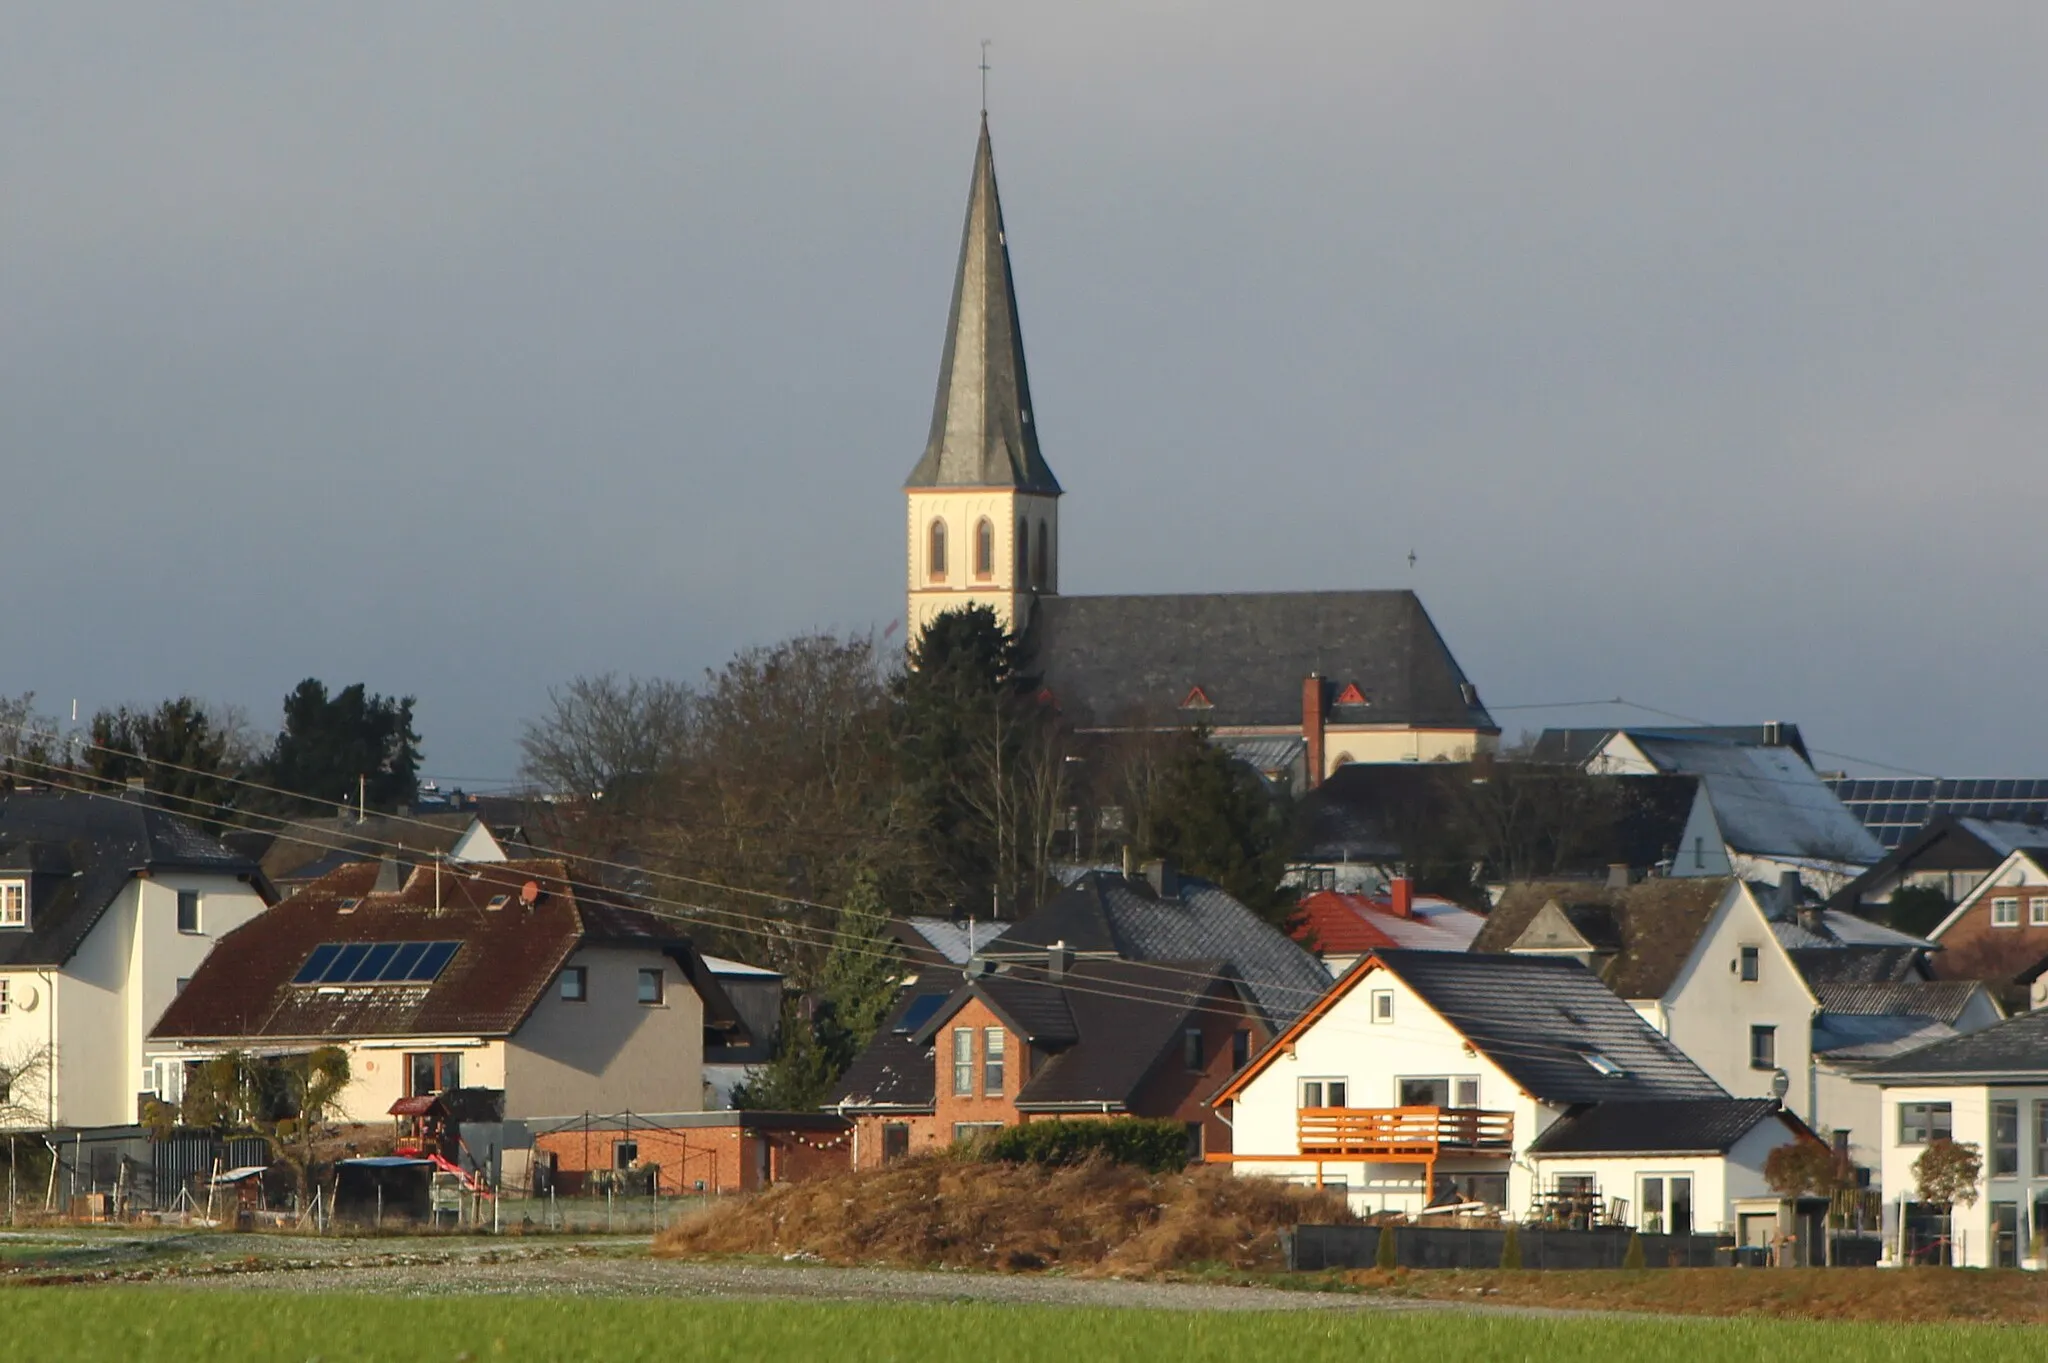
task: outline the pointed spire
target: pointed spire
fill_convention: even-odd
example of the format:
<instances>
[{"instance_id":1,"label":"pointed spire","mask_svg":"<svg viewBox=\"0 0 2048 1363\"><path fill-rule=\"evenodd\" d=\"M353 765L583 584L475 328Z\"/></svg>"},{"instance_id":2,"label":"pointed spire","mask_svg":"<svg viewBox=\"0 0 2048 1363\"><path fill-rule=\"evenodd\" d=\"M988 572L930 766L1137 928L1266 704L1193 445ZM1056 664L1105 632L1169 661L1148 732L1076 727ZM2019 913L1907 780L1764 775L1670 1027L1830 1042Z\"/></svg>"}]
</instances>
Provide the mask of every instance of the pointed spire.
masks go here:
<instances>
[{"instance_id":1,"label":"pointed spire","mask_svg":"<svg viewBox=\"0 0 2048 1363\"><path fill-rule=\"evenodd\" d=\"M926 450L907 482L908 487L1001 487L1057 495L1061 490L1039 447L985 112L982 121L931 429Z\"/></svg>"}]
</instances>

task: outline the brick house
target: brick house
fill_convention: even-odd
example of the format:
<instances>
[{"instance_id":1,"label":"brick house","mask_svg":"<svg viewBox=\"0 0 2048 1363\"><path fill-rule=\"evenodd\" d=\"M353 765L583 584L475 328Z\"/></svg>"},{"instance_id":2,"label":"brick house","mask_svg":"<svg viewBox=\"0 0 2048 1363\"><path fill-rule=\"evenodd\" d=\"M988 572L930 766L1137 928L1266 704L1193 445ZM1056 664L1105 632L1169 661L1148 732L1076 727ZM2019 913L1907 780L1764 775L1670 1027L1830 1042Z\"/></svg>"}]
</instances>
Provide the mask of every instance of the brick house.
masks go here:
<instances>
[{"instance_id":1,"label":"brick house","mask_svg":"<svg viewBox=\"0 0 2048 1363\"><path fill-rule=\"evenodd\" d=\"M1928 936L1941 949L1933 958L1934 971L1943 979L1977 979L1998 984L2008 983L2048 953L2048 846L2016 847L1958 903L1956 907Z\"/></svg>"},{"instance_id":2,"label":"brick house","mask_svg":"<svg viewBox=\"0 0 2048 1363\"><path fill-rule=\"evenodd\" d=\"M1076 958L1057 945L1038 960L985 961L953 991L908 989L879 1036L848 1073L832 1105L854 1124L852 1162L863 1169L1009 1125L1050 1118L1135 1116L1176 1120L1187 1126L1191 1155L1229 1149L1230 1129L1203 1101L1265 1043L1272 1031L1231 968L1221 961L1159 962Z\"/></svg>"}]
</instances>

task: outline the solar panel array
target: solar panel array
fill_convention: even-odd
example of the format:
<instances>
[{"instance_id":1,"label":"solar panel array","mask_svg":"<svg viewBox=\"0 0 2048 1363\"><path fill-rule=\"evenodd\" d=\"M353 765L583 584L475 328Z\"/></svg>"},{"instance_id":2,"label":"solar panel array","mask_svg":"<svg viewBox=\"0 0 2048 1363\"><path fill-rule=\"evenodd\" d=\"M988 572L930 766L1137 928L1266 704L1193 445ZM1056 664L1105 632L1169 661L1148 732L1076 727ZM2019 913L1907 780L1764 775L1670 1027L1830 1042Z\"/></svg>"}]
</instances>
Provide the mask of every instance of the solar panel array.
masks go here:
<instances>
[{"instance_id":1,"label":"solar panel array","mask_svg":"<svg viewBox=\"0 0 2048 1363\"><path fill-rule=\"evenodd\" d=\"M1894 848L1938 814L2048 825L2048 779L2011 778L1833 778L1827 782L1837 796L1887 850Z\"/></svg>"},{"instance_id":2,"label":"solar panel array","mask_svg":"<svg viewBox=\"0 0 2048 1363\"><path fill-rule=\"evenodd\" d=\"M291 983L302 985L428 984L438 978L458 951L461 943L444 941L326 943L315 948Z\"/></svg>"}]
</instances>

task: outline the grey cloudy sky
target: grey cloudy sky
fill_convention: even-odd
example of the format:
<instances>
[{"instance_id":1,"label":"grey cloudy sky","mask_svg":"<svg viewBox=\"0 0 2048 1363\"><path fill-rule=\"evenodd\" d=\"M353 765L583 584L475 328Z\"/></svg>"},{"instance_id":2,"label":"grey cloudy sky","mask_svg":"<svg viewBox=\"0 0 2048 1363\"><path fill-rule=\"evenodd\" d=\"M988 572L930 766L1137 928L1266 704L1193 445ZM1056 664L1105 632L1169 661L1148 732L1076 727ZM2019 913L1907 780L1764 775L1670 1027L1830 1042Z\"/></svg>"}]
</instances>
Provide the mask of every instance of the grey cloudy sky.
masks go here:
<instances>
[{"instance_id":1,"label":"grey cloudy sky","mask_svg":"<svg viewBox=\"0 0 2048 1363\"><path fill-rule=\"evenodd\" d=\"M1820 746L1913 769L1979 775L2048 773L2041 633L2048 212L2039 141L2048 119L2048 5L1978 3L1112 3L100 5L8 5L0 62L0 443L8 476L0 688L91 707L188 691L247 706L264 725L303 675L418 695L431 772L472 781L512 776L518 725L569 675L606 669L691 676L741 647L812 627L880 628L902 613L902 482L924 439L974 139L977 40L993 38L992 120L1045 453L1066 486L1063 583L1076 592L1415 585L1508 730L1612 714L1504 708L1614 694L1725 722L1794 718Z\"/></svg>"}]
</instances>

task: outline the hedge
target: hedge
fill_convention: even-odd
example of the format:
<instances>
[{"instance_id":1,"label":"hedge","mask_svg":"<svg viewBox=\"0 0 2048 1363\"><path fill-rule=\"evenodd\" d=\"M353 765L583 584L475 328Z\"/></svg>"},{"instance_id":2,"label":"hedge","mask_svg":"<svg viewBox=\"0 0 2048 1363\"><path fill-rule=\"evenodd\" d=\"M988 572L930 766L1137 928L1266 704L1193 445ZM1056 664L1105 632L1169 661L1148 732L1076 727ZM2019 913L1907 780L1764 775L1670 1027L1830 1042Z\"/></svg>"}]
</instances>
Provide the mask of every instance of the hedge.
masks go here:
<instances>
[{"instance_id":1,"label":"hedge","mask_svg":"<svg viewBox=\"0 0 2048 1363\"><path fill-rule=\"evenodd\" d=\"M978 1148L979 1157L988 1162L1029 1163L1049 1166L1075 1164L1094 1156L1159 1173L1180 1170L1188 1161L1188 1139L1184 1125L1173 1120L1121 1118L1105 1120L1043 1120L1010 1126L983 1139Z\"/></svg>"}]
</instances>

